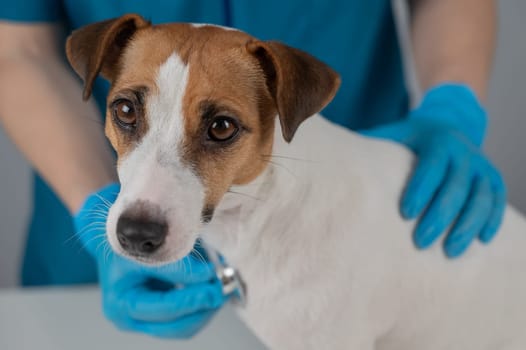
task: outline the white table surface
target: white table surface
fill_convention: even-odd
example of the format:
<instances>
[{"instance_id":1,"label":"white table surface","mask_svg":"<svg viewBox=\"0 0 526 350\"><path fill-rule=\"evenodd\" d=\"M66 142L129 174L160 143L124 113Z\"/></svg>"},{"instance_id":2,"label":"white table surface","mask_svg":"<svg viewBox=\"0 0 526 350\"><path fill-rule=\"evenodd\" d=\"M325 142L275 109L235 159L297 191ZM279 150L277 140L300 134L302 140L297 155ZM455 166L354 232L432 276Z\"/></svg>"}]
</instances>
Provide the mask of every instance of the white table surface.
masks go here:
<instances>
[{"instance_id":1,"label":"white table surface","mask_svg":"<svg viewBox=\"0 0 526 350\"><path fill-rule=\"evenodd\" d=\"M0 290L0 350L107 350L191 350L195 349L206 350L265 349L240 321L230 306L225 307L205 329L195 338L189 341L160 340L143 335L121 332L115 329L103 316L101 311L99 293L96 288L75 288L73 289L16 289Z\"/></svg>"}]
</instances>

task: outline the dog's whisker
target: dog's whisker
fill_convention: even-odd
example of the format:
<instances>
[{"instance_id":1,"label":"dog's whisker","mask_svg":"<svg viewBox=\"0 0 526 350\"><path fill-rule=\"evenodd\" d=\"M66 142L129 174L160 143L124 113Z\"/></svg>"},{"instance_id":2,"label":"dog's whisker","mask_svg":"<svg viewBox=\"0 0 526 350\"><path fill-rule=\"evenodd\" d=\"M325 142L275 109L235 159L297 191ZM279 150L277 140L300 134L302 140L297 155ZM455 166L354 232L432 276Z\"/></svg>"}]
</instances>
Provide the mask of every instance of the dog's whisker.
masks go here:
<instances>
[{"instance_id":1,"label":"dog's whisker","mask_svg":"<svg viewBox=\"0 0 526 350\"><path fill-rule=\"evenodd\" d=\"M83 236L94 231L102 230L101 229L101 227L93 227L89 230L82 230L85 232L79 233L73 233L69 235L70 237L65 240L63 240L65 241L61 244L66 245L70 243L74 240L77 242L81 242L81 240L82 236Z\"/></svg>"},{"instance_id":2,"label":"dog's whisker","mask_svg":"<svg viewBox=\"0 0 526 350\"><path fill-rule=\"evenodd\" d=\"M96 246L95 251L98 255L99 251L100 253L103 258L102 260L104 264L106 263L106 259L105 257L108 244L106 239L103 239L102 241L98 243L97 248Z\"/></svg>"},{"instance_id":3,"label":"dog's whisker","mask_svg":"<svg viewBox=\"0 0 526 350\"><path fill-rule=\"evenodd\" d=\"M98 208L93 208L95 209L86 210L82 213L85 215L91 214L92 213L96 213L103 214L107 216L108 214L108 210L105 208L100 209Z\"/></svg>"},{"instance_id":4,"label":"dog's whisker","mask_svg":"<svg viewBox=\"0 0 526 350\"><path fill-rule=\"evenodd\" d=\"M102 211L107 213L107 211L108 207L104 206L106 205L101 203L89 209L85 209L84 208L83 213L87 213L95 211Z\"/></svg>"},{"instance_id":5,"label":"dog's whisker","mask_svg":"<svg viewBox=\"0 0 526 350\"><path fill-rule=\"evenodd\" d=\"M185 265L188 265L188 268L187 268L185 273L187 277L191 277L192 275L192 262L191 262L189 257L187 256L185 257L186 261Z\"/></svg>"},{"instance_id":6,"label":"dog's whisker","mask_svg":"<svg viewBox=\"0 0 526 350\"><path fill-rule=\"evenodd\" d=\"M106 234L106 231L104 227L93 227L88 231L87 231L80 235L79 236L78 238L81 239L89 234L91 235L92 234L99 232L104 232L102 233Z\"/></svg>"},{"instance_id":7,"label":"dog's whisker","mask_svg":"<svg viewBox=\"0 0 526 350\"><path fill-rule=\"evenodd\" d=\"M271 160L265 160L269 163L275 167L280 168L284 170L292 176L297 179L297 175L292 172L292 171L282 164L276 162Z\"/></svg>"},{"instance_id":8,"label":"dog's whisker","mask_svg":"<svg viewBox=\"0 0 526 350\"><path fill-rule=\"evenodd\" d=\"M101 219L106 220L107 218L107 216L103 214L99 213L94 213L86 215L86 218L97 219Z\"/></svg>"},{"instance_id":9,"label":"dog's whisker","mask_svg":"<svg viewBox=\"0 0 526 350\"><path fill-rule=\"evenodd\" d=\"M93 240L100 239L101 237L106 235L105 231L104 233L103 233L96 235L85 242L82 242L79 238L79 241L81 244L78 250L77 249L77 254L81 252L83 249L87 249L87 247Z\"/></svg>"},{"instance_id":10,"label":"dog's whisker","mask_svg":"<svg viewBox=\"0 0 526 350\"><path fill-rule=\"evenodd\" d=\"M95 221L91 223L82 228L81 230L76 233L79 237L81 237L91 230L93 228L98 228L105 227L106 223L102 221Z\"/></svg>"},{"instance_id":11,"label":"dog's whisker","mask_svg":"<svg viewBox=\"0 0 526 350\"><path fill-rule=\"evenodd\" d=\"M183 273L183 276L185 279L186 275L186 267L185 260L184 258L180 260L179 259L178 264L182 265L182 266L178 268L182 269Z\"/></svg>"},{"instance_id":12,"label":"dog's whisker","mask_svg":"<svg viewBox=\"0 0 526 350\"><path fill-rule=\"evenodd\" d=\"M94 209L110 210L112 203L107 200L98 194L97 193L97 198L101 200L101 202L96 204L93 208Z\"/></svg>"},{"instance_id":13,"label":"dog's whisker","mask_svg":"<svg viewBox=\"0 0 526 350\"><path fill-rule=\"evenodd\" d=\"M70 243L74 240L76 241L80 241L80 237L79 235L75 233L71 233L67 239L61 244L66 245Z\"/></svg>"},{"instance_id":14,"label":"dog's whisker","mask_svg":"<svg viewBox=\"0 0 526 350\"><path fill-rule=\"evenodd\" d=\"M197 250L195 249L193 249L191 253L192 254L201 262L205 264L207 264L207 262L203 255Z\"/></svg>"},{"instance_id":15,"label":"dog's whisker","mask_svg":"<svg viewBox=\"0 0 526 350\"><path fill-rule=\"evenodd\" d=\"M91 242L104 237L106 236L106 232L102 233L96 235L92 237L84 243L84 246L86 246L91 243ZM101 241L104 242L104 240Z\"/></svg>"},{"instance_id":16,"label":"dog's whisker","mask_svg":"<svg viewBox=\"0 0 526 350\"><path fill-rule=\"evenodd\" d=\"M106 234L106 230L103 228L95 228L97 227L90 229L90 231L84 233L84 236L78 236L77 238L80 243L86 245L83 242L84 239L88 238L88 240L88 241L94 237L89 238L91 235L95 234ZM84 237L85 236L86 236L88 237ZM89 236L88 235L89 233Z\"/></svg>"},{"instance_id":17,"label":"dog's whisker","mask_svg":"<svg viewBox=\"0 0 526 350\"><path fill-rule=\"evenodd\" d=\"M103 244L102 251L102 260L104 265L106 265L108 261L107 256L108 245L107 244Z\"/></svg>"},{"instance_id":18,"label":"dog's whisker","mask_svg":"<svg viewBox=\"0 0 526 350\"><path fill-rule=\"evenodd\" d=\"M112 203L100 195L98 194L96 194L96 197L101 200L103 204L105 204L108 209L112 206Z\"/></svg>"},{"instance_id":19,"label":"dog's whisker","mask_svg":"<svg viewBox=\"0 0 526 350\"><path fill-rule=\"evenodd\" d=\"M97 251L101 248L100 247L105 245L106 244L106 240L101 240L101 243L100 241L95 249L95 251ZM105 234L101 234L103 235L98 235L93 238L92 240L101 238L105 236Z\"/></svg>"},{"instance_id":20,"label":"dog's whisker","mask_svg":"<svg viewBox=\"0 0 526 350\"><path fill-rule=\"evenodd\" d=\"M306 162L310 162L315 163L315 161L306 159L292 157L288 156L284 156L272 154L271 155L261 154L260 156L263 158L277 158L293 160L297 161Z\"/></svg>"},{"instance_id":21,"label":"dog's whisker","mask_svg":"<svg viewBox=\"0 0 526 350\"><path fill-rule=\"evenodd\" d=\"M113 203L112 203L105 198L103 197L99 194L95 194L95 196L102 202L97 205L97 206L101 206L106 209L112 208L111 207Z\"/></svg>"},{"instance_id":22,"label":"dog's whisker","mask_svg":"<svg viewBox=\"0 0 526 350\"><path fill-rule=\"evenodd\" d=\"M235 191L233 191L229 189L227 192L228 193L244 196L250 198L254 200L261 201L261 199L257 197L244 193Z\"/></svg>"},{"instance_id":23,"label":"dog's whisker","mask_svg":"<svg viewBox=\"0 0 526 350\"><path fill-rule=\"evenodd\" d=\"M72 235L75 237L75 236L80 239L92 233L93 232L101 231L105 231L105 223L103 222L92 222L84 227L79 231Z\"/></svg>"},{"instance_id":24,"label":"dog's whisker","mask_svg":"<svg viewBox=\"0 0 526 350\"><path fill-rule=\"evenodd\" d=\"M185 270L185 274L188 278L191 277L192 273L192 264L188 256L184 257L185 263L184 265L188 267Z\"/></svg>"},{"instance_id":25,"label":"dog's whisker","mask_svg":"<svg viewBox=\"0 0 526 350\"><path fill-rule=\"evenodd\" d=\"M106 263L108 262L111 255L112 251L111 245L106 241L106 253L104 255L104 262Z\"/></svg>"},{"instance_id":26,"label":"dog's whisker","mask_svg":"<svg viewBox=\"0 0 526 350\"><path fill-rule=\"evenodd\" d=\"M191 277L193 272L192 269L192 264L191 260L189 256L186 257L186 258L188 262L189 268L189 277Z\"/></svg>"},{"instance_id":27,"label":"dog's whisker","mask_svg":"<svg viewBox=\"0 0 526 350\"><path fill-rule=\"evenodd\" d=\"M84 213L82 217L85 218L92 218L94 217L103 219L105 221L107 220L108 214L107 212L97 211L94 211L90 212Z\"/></svg>"},{"instance_id":28,"label":"dog's whisker","mask_svg":"<svg viewBox=\"0 0 526 350\"><path fill-rule=\"evenodd\" d=\"M85 218L92 219L90 223L90 224L94 222L106 224L107 220L107 217L99 213L93 213L85 216Z\"/></svg>"}]
</instances>

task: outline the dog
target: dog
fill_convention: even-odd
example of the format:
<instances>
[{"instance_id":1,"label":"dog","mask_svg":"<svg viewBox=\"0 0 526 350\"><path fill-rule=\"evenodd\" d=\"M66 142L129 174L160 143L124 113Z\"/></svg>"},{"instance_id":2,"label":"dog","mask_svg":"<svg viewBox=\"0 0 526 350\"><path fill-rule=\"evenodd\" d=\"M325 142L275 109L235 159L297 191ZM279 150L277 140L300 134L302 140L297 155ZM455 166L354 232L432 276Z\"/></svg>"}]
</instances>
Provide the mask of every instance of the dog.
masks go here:
<instances>
[{"instance_id":1,"label":"dog","mask_svg":"<svg viewBox=\"0 0 526 350\"><path fill-rule=\"evenodd\" d=\"M409 350L526 349L526 252L526 219L509 205L497 240L485 250L476 242L461 260L447 260L438 246L425 253L417 252L410 237L416 223L402 219L397 206L415 159L411 152L397 143L365 137L328 122L318 114L333 98L340 84L339 77L331 68L306 53L275 41L261 41L241 31L217 26L179 23L154 25L134 14L89 25L73 32L67 41L66 52L72 67L84 81L84 99L90 96L93 83L98 74L110 81L105 131L118 156L117 168L122 189L107 218L107 238L116 252L145 264L165 264L187 256L199 236L223 254L229 262L238 267L249 289L246 307L239 310L241 317L265 344L274 349L304 349Z\"/></svg>"}]
</instances>

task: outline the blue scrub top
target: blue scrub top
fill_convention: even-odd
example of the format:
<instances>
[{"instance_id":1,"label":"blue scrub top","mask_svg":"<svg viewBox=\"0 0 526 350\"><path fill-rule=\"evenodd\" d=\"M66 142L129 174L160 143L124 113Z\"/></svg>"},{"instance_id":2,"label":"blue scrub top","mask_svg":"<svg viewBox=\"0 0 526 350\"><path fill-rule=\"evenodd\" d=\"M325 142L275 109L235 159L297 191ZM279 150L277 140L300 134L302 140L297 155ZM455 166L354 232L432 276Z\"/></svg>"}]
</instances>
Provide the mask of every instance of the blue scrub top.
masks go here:
<instances>
[{"instance_id":1,"label":"blue scrub top","mask_svg":"<svg viewBox=\"0 0 526 350\"><path fill-rule=\"evenodd\" d=\"M408 109L408 95L404 82L401 59L390 0L169 0L110 0L0 0L0 19L28 22L62 22L69 31L90 23L132 12L138 13L155 23L181 21L219 24L238 28L262 39L276 39L308 52L325 62L339 72L342 78L342 85L335 99L323 112L328 119L352 129L366 128L400 119L405 116ZM73 237L74 231L70 215L39 175L34 176L34 204L22 272L22 285L89 283L96 281L96 268L92 260ZM95 84L94 94L103 114L108 84L100 78Z\"/></svg>"}]
</instances>

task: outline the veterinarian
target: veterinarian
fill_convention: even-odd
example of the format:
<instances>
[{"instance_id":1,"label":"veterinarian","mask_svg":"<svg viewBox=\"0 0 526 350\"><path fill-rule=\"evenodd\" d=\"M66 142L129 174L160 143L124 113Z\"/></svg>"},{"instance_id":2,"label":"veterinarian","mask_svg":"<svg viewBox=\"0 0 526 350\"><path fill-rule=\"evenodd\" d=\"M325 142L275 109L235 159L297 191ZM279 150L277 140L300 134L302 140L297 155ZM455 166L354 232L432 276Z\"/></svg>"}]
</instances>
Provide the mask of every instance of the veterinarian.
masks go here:
<instances>
[{"instance_id":1,"label":"veterinarian","mask_svg":"<svg viewBox=\"0 0 526 350\"><path fill-rule=\"evenodd\" d=\"M174 265L161 269L146 269L116 256L104 247L84 252L78 241L103 237L105 212L118 192L113 156L104 137L101 120L108 84L101 80L97 81L93 100L83 104L80 83L66 64L63 53L65 34L82 25L136 11L155 23L179 21L214 23L238 28L263 39L277 39L307 51L329 64L341 74L343 83L334 101L322 112L328 119L371 136L390 139L404 144L418 154L418 162L401 200L400 211L408 219L421 218L413 238L417 248L426 248L445 236L444 251L448 257L458 257L475 238L484 243L491 241L501 221L505 200L505 187L499 173L481 151L488 121L484 105L495 42L496 14L494 0L411 0L411 32L418 79L424 95L418 106L411 110L404 80L400 50L390 0L312 1L308 6L301 0L273 1L202 0L198 1L52 0L0 1L0 119L5 130L36 170L33 180L34 204L21 275L23 285L91 283L100 278L105 314L121 328L157 336L181 338L190 336L199 330L223 303L220 286L206 266L192 260L192 281ZM186 286L177 290L152 285L152 279Z\"/></svg>"}]
</instances>

